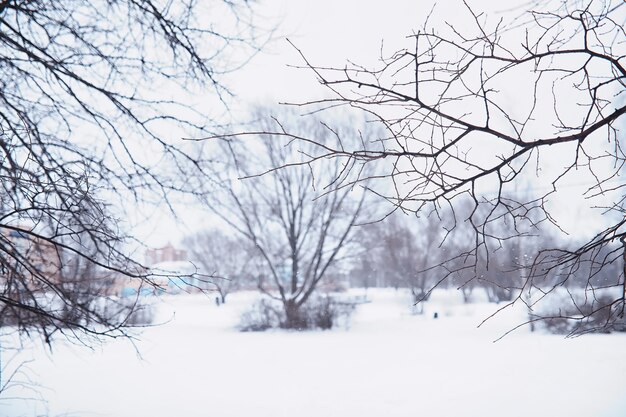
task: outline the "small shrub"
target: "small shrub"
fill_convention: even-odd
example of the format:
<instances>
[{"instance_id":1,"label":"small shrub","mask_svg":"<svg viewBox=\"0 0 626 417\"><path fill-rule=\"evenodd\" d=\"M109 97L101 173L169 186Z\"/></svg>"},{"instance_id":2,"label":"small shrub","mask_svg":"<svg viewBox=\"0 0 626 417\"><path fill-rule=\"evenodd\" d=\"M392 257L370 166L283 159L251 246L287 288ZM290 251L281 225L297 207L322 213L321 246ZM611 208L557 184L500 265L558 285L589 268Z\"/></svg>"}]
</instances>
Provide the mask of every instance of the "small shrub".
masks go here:
<instances>
[{"instance_id":1,"label":"small shrub","mask_svg":"<svg viewBox=\"0 0 626 417\"><path fill-rule=\"evenodd\" d=\"M571 294L568 298L562 299L560 303L541 309L538 313L531 315L531 319L539 319L538 326L546 329L550 332L556 334L578 335L591 332L602 333L609 333L613 331L626 332L626 315L624 315L624 301L614 302L616 299L613 294L601 293L585 299L578 295Z\"/></svg>"},{"instance_id":2,"label":"small shrub","mask_svg":"<svg viewBox=\"0 0 626 417\"><path fill-rule=\"evenodd\" d=\"M351 316L355 308L355 304L351 302L341 302L327 295L314 298L304 305L302 309L308 329L318 328L325 330L342 325L345 327L348 326Z\"/></svg>"},{"instance_id":3,"label":"small shrub","mask_svg":"<svg viewBox=\"0 0 626 417\"><path fill-rule=\"evenodd\" d=\"M148 305L138 305L131 311L126 322L129 326L147 326L153 323L154 319L154 312L152 306Z\"/></svg>"},{"instance_id":4,"label":"small shrub","mask_svg":"<svg viewBox=\"0 0 626 417\"><path fill-rule=\"evenodd\" d=\"M264 298L259 300L248 310L243 313L238 326L239 330L244 332L253 331L264 331L273 328L279 327L280 323L284 321L284 313L281 305L268 299Z\"/></svg>"},{"instance_id":5,"label":"small shrub","mask_svg":"<svg viewBox=\"0 0 626 417\"><path fill-rule=\"evenodd\" d=\"M96 297L83 304L71 304L50 294L42 294L37 298L21 304L25 306L32 306L32 310L22 307L15 307L0 302L0 327L17 326L25 330L40 328L72 329L95 324L104 324L113 327L120 325L129 326L144 326L154 323L154 308L149 304L139 302L135 299L119 299L115 297ZM45 309L52 314L48 317L37 314L34 309Z\"/></svg>"},{"instance_id":6,"label":"small shrub","mask_svg":"<svg viewBox=\"0 0 626 417\"><path fill-rule=\"evenodd\" d=\"M340 326L348 327L351 315L355 308L355 304L350 302L341 302L328 295L311 298L298 309L298 316L288 321L282 303L264 298L258 301L248 310L242 314L238 327L240 331L263 331L273 328L295 329L299 330L318 329L325 330Z\"/></svg>"},{"instance_id":7,"label":"small shrub","mask_svg":"<svg viewBox=\"0 0 626 417\"><path fill-rule=\"evenodd\" d=\"M127 326L146 326L150 325L154 322L155 310L153 306L150 302L141 301L133 298L122 298L118 299L114 297L98 299L97 311L104 320L113 323L120 322Z\"/></svg>"}]
</instances>

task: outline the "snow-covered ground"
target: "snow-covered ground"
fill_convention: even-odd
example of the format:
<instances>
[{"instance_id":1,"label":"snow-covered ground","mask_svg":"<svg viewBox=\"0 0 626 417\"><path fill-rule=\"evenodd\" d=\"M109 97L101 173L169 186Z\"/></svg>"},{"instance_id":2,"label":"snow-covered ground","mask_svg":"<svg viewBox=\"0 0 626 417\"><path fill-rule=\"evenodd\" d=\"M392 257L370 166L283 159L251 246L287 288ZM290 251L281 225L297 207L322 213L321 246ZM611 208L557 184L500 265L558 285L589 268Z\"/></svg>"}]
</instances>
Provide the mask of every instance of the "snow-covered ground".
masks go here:
<instances>
[{"instance_id":1,"label":"snow-covered ground","mask_svg":"<svg viewBox=\"0 0 626 417\"><path fill-rule=\"evenodd\" d=\"M209 298L197 294L165 297L157 318L165 324L145 330L134 346L126 340L111 341L96 349L56 344L51 355L43 347L28 347L19 358L36 360L26 365L26 375L42 384L39 390L46 401L0 398L0 416L137 417L188 417L203 416L272 417L289 416L310 417L478 416L623 417L626 413L626 334L592 335L571 339L520 329L496 343L492 341L523 319L523 311L506 311L477 330L477 324L497 307L489 304L462 305L454 295L438 294L425 307L425 315L410 315L408 294L399 290L368 290L370 303L359 305L349 329L309 332L239 333L234 328L240 312L250 303L252 294L232 294L227 304L218 308ZM6 392L5 396L34 396L16 386ZM440 318L433 319L435 310Z\"/></svg>"}]
</instances>

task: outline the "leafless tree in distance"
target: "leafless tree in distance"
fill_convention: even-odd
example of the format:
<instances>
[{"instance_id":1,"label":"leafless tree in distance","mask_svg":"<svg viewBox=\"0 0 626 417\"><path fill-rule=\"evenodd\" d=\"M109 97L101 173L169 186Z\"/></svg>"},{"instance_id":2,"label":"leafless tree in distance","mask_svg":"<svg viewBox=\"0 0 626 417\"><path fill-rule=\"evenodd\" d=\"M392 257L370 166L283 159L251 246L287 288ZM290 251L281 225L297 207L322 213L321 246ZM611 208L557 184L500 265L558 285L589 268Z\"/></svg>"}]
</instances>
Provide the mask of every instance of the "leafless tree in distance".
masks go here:
<instances>
[{"instance_id":1,"label":"leafless tree in distance","mask_svg":"<svg viewBox=\"0 0 626 417\"><path fill-rule=\"evenodd\" d=\"M337 187L336 178L341 175L342 167L326 160L310 161L306 149L279 135L266 137L250 134L243 137L220 137L224 160L215 167L215 190L210 195L206 205L254 246L262 259L258 289L266 295L281 303L285 317L284 328L300 328L305 326L301 311L323 280L346 253L353 230L364 214L364 194L361 188ZM293 114L285 116L285 124L304 135L314 137L321 142L336 142L340 136L338 132L314 120L298 118ZM279 125L274 121L267 121L262 128L266 130ZM273 168L283 164L292 165L279 169Z\"/></svg>"},{"instance_id":2,"label":"leafless tree in distance","mask_svg":"<svg viewBox=\"0 0 626 417\"><path fill-rule=\"evenodd\" d=\"M257 255L256 249L252 246L248 240L236 235L229 235L218 229L214 228L207 230L201 231L184 239L183 243L191 256L193 263L199 268L200 272L211 277L209 281L203 285L203 289L214 290L218 292L222 304L226 302L227 295L233 291L243 286L249 285L255 277L255 262Z\"/></svg>"},{"instance_id":3,"label":"leafless tree in distance","mask_svg":"<svg viewBox=\"0 0 626 417\"><path fill-rule=\"evenodd\" d=\"M527 303L530 310L547 293L586 272L585 290L590 300L596 299L596 291L613 289L603 303L567 316L581 324L572 333L590 330L587 319L598 311L609 311L601 328L610 328L615 321L624 317L626 238L626 200L623 170L626 158L620 138L625 121L626 63L626 3L613 0L532 2L533 9L507 23L504 16L496 21L461 2L469 27L436 21L437 7L423 26L408 37L407 46L392 53L382 52L379 65L371 68L349 63L335 68L316 66L301 52L304 65L330 93L326 99L298 104L318 112L343 106L362 111L386 132L368 143L352 142L352 146L335 146L282 131L275 132L302 142L307 151L312 142L318 144L310 159L332 159L343 168L339 180L346 186L368 182L367 189L391 203L396 209L421 214L435 211L447 220L454 219L448 239L459 225L469 225L473 234L466 249L433 266L442 278L475 268L482 257L489 265L489 253L512 237L522 238L541 233L540 227L564 229L563 211L554 208L559 199L572 200L570 207L580 204L573 200L582 194L584 206L597 208L596 214L579 223L553 250L535 250L527 267L522 287L510 303ZM618 263L614 276L597 287L593 276ZM457 206L469 201L472 208L465 216L455 211ZM377 165L376 176L367 175L363 167Z\"/></svg>"},{"instance_id":4,"label":"leafless tree in distance","mask_svg":"<svg viewBox=\"0 0 626 417\"><path fill-rule=\"evenodd\" d=\"M185 178L186 170L194 170L198 179L199 162L192 151L171 140L183 136L182 132L210 132L205 109L191 106L187 98L201 90L225 104L230 93L221 80L224 73L235 68L258 49L265 36L253 19L254 14L249 1L189 1L165 2L128 0L111 2L78 0L54 1L1 0L0 5L0 205L0 309L13 311L13 325L22 332L41 332L47 342L58 330L68 335L123 335L129 318L98 315L81 289L94 287L84 282L92 276L115 274L140 281L138 285L156 285L149 273L129 255L123 218L139 203L168 200L171 193L202 193L202 180L195 184ZM72 268L62 264L69 256L81 265L81 277L66 277Z\"/></svg>"}]
</instances>

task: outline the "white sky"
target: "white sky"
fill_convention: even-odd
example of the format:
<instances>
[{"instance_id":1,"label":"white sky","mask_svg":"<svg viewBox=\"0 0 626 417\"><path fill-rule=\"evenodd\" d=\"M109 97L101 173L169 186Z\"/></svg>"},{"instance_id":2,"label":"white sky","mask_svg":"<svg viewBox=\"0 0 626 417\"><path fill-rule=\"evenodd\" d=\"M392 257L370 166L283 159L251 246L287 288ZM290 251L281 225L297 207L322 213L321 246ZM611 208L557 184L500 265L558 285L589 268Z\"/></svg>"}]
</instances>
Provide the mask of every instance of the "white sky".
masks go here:
<instances>
[{"instance_id":1,"label":"white sky","mask_svg":"<svg viewBox=\"0 0 626 417\"><path fill-rule=\"evenodd\" d=\"M387 2L348 0L322 0L313 2L305 0L267 0L261 2L257 17L260 24L270 27L275 21L278 25L276 38L243 68L226 76L225 81L236 95L230 105L231 116L238 121L244 121L247 108L254 105L265 105L272 106L280 102L300 102L318 98L326 91L319 85L311 71L290 67L304 64L296 50L286 41L287 37L303 52L313 65L342 67L348 60L373 67L380 55L381 41L386 55L407 45L406 36L419 29L433 6L433 0L422 1L396 0ZM169 242L177 244L185 235L212 224L211 214L205 211L186 209L180 219L174 219L169 212L156 211L141 227L139 234L146 244L153 247L161 246ZM461 0L437 1L431 22L449 21L457 30L469 27L473 23ZM525 3L518 0L503 2L490 2L479 0L468 2L475 12L487 11L491 23L503 16L501 12L513 9L506 17L521 15L522 9L515 9L516 5ZM212 97L199 97L199 103L211 103ZM570 210L573 217L579 214L579 209Z\"/></svg>"},{"instance_id":2,"label":"white sky","mask_svg":"<svg viewBox=\"0 0 626 417\"><path fill-rule=\"evenodd\" d=\"M291 40L314 64L341 66L349 59L359 63L374 63L379 56L382 39L391 51L391 43L402 47L405 36L421 24L432 6L432 1L391 1L387 2L347 0L337 1L325 0L312 2L304 0L261 0L257 17L261 25L269 27L277 25L275 39L243 68L226 76L225 81L236 96L230 104L231 116L237 119L245 116L247 108L256 105L274 105L281 102L299 102L321 96L325 92L310 71L290 67L304 64L297 52L285 39ZM170 213L155 209L153 213L141 213L150 217L139 227L139 236L148 246L157 247L170 242L177 244L184 236L212 223L210 216L206 211L185 209L180 219L174 219ZM214 103L214 97L199 97L199 103ZM461 2L443 1L437 9L444 9L449 4Z\"/></svg>"},{"instance_id":3,"label":"white sky","mask_svg":"<svg viewBox=\"0 0 626 417\"><path fill-rule=\"evenodd\" d=\"M276 39L245 68L233 74L229 83L243 103L256 102L299 101L319 95L322 90L310 71L294 69L288 65L303 65L297 52L285 39L292 41L314 65L342 67L348 59L359 64L375 64L380 54L381 42L384 42L385 51L389 53L406 46L406 37L421 28L435 1L431 0L393 0L385 2L368 0L364 1L352 0L322 0L313 2L305 0L263 0L260 15L267 16L263 24L280 20ZM443 0L436 2L433 17L455 23L455 27L471 24L468 13L461 0ZM467 2L476 11L485 10L498 20L504 7L502 2L471 1ZM507 8L524 2L518 0L504 2Z\"/></svg>"}]
</instances>

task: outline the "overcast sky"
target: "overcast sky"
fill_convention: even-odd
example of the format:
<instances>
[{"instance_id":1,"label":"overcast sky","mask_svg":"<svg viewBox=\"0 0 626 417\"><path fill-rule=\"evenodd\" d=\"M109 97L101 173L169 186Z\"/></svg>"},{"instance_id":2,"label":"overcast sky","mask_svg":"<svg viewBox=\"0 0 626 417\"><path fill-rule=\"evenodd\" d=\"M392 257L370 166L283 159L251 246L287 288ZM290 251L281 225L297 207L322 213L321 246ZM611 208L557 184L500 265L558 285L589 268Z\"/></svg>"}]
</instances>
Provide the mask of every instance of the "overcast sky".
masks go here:
<instances>
[{"instance_id":1,"label":"overcast sky","mask_svg":"<svg viewBox=\"0 0 626 417\"><path fill-rule=\"evenodd\" d=\"M310 70L293 68L304 63L287 38L297 46L312 64L319 66L343 67L349 61L368 66L374 66L379 58L382 44L385 56L410 44L406 37L420 29L429 13L433 9L430 26L436 26L444 21L451 23L456 30L473 29L471 16L461 0L439 0L433 10L434 1L417 1L399 0L386 2L349 0L319 0L315 2L304 0L266 0L260 2L257 12L258 23L267 27L276 27L274 39L243 68L226 76L224 80L236 96L230 102L231 115L236 120L245 118L245 110L255 105L273 106L281 102L302 102L320 97L325 91ZM139 235L151 247L161 246L170 241L177 245L183 236L211 224L210 214L206 212L186 210L181 219L173 219L169 212L162 213L155 208L155 212L141 228ZM481 0L467 2L476 13L487 12L490 22L523 14L520 0L503 2L488 2ZM207 91L205 96L199 98L199 103L211 103L215 100Z\"/></svg>"},{"instance_id":2,"label":"overcast sky","mask_svg":"<svg viewBox=\"0 0 626 417\"><path fill-rule=\"evenodd\" d=\"M310 71L291 67L301 65L303 61L287 39L297 46L314 65L342 66L349 60L362 64L375 64L379 56L381 43L384 39L387 51L398 49L405 45L405 37L421 25L432 7L432 1L391 1L387 2L347 0L338 1L324 0L312 2L305 0L261 0L257 12L258 24L267 27L276 27L274 39L244 67L223 78L235 96L230 102L230 115L236 119L245 118L246 110L255 105L275 105L281 102L299 102L318 97L325 92ZM177 245L183 236L211 223L210 214L199 210L185 210L180 220L172 218L171 213L155 208L147 221L140 227L139 236L147 245L155 247L164 245L170 241ZM446 9L451 4L461 5L461 1L442 1L436 10L451 17ZM204 97L199 97L199 103L211 103L215 106L219 105L209 90Z\"/></svg>"},{"instance_id":3,"label":"overcast sky","mask_svg":"<svg viewBox=\"0 0 626 417\"><path fill-rule=\"evenodd\" d=\"M434 0L394 0L386 2L349 0L320 0L313 2L305 0L261 0L260 14L263 25L269 26L276 21L278 25L275 39L244 68L228 77L228 83L238 97L237 103L295 102L318 96L322 90L310 71L295 69L289 66L304 64L296 51L287 41L286 37L297 46L314 65L341 67L349 60L359 64L374 65L380 56L381 44L384 44L384 51L388 54L411 44L405 38L422 27L427 16L433 10L431 21L436 22L449 21L458 29L472 25L471 17L461 0L439 0L433 11ZM500 18L505 9L501 2L471 1L467 3L477 12L485 10L494 21ZM508 9L523 2L515 0L505 2ZM518 10L507 16L520 14L522 9Z\"/></svg>"}]
</instances>

